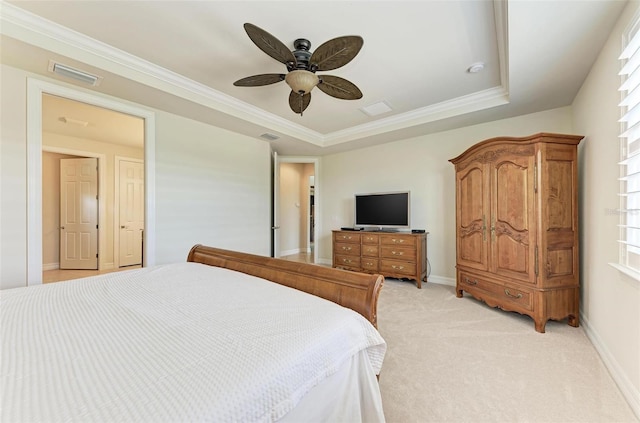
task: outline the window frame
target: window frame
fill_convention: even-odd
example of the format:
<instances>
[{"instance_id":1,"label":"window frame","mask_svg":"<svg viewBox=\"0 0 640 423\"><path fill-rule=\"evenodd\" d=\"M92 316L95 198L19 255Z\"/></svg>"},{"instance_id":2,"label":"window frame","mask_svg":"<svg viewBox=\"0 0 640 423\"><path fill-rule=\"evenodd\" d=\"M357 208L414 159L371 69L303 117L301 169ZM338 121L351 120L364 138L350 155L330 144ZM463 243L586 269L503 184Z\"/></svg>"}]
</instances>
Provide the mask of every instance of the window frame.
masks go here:
<instances>
[{"instance_id":1,"label":"window frame","mask_svg":"<svg viewBox=\"0 0 640 423\"><path fill-rule=\"evenodd\" d=\"M619 107L620 111L619 158L619 194L620 202L618 211L619 217L619 254L618 263L608 263L613 267L632 278L640 281L640 14L636 14L623 34L621 53L619 57L620 63L620 100Z\"/></svg>"}]
</instances>

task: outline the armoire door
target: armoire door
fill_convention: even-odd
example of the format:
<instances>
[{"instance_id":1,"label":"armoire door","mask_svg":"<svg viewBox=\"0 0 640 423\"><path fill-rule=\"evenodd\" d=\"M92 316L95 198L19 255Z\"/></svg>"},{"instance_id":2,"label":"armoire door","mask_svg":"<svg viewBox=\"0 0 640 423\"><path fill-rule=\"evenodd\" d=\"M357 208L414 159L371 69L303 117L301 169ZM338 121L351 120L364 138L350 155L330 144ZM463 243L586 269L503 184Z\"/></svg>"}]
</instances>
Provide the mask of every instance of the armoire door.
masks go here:
<instances>
[{"instance_id":1,"label":"armoire door","mask_svg":"<svg viewBox=\"0 0 640 423\"><path fill-rule=\"evenodd\" d=\"M457 264L480 270L488 270L488 261L489 257L488 246L488 236L487 229L490 211L489 202L489 188L488 165L477 162L473 162L456 174L457 181L457 250Z\"/></svg>"},{"instance_id":2,"label":"armoire door","mask_svg":"<svg viewBox=\"0 0 640 423\"><path fill-rule=\"evenodd\" d=\"M535 155L528 156L506 155L491 163L491 217L490 226L491 248L490 270L496 274L534 284L536 283L535 267L536 263L536 235L535 224L536 220L535 193Z\"/></svg>"}]
</instances>

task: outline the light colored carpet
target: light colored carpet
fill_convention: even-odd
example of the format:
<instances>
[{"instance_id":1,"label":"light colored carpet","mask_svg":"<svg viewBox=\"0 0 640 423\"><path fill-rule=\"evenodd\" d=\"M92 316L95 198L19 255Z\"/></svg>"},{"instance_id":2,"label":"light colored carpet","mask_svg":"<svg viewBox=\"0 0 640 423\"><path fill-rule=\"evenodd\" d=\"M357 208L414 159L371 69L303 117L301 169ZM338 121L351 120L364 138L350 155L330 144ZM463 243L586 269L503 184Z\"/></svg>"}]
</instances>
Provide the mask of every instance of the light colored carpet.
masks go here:
<instances>
[{"instance_id":1,"label":"light colored carpet","mask_svg":"<svg viewBox=\"0 0 640 423\"><path fill-rule=\"evenodd\" d=\"M380 383L386 420L391 423L422 422L633 422L637 420L581 327L573 328L563 322L547 322L545 335L535 332L532 318L491 308L467 295L456 299L454 287L428 283L420 290L411 282L387 279L380 295L378 307L378 327L389 346L380 377Z\"/></svg>"}]
</instances>

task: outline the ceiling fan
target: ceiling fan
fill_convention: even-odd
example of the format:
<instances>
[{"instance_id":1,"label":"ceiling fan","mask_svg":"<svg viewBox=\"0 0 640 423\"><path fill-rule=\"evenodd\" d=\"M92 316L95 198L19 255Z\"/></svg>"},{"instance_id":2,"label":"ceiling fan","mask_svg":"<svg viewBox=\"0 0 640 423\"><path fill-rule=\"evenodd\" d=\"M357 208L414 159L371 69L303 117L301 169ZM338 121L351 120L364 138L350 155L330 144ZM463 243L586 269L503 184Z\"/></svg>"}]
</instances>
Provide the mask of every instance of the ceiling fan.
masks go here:
<instances>
[{"instance_id":1,"label":"ceiling fan","mask_svg":"<svg viewBox=\"0 0 640 423\"><path fill-rule=\"evenodd\" d=\"M357 55L363 44L363 39L359 36L344 36L332 39L319 46L312 54L310 50L311 44L307 39L298 39L294 41L295 50L291 51L280 41L264 30L250 23L245 23L244 28L248 35L255 45L268 55L286 65L288 74L260 74L247 77L234 82L235 86L249 87L262 86L284 81L290 86L292 91L289 96L289 104L291 109L302 116L303 111L309 106L311 99L311 90L316 86L325 93L336 98L350 100L362 98L362 93L357 86L346 79L330 75L315 75L316 71L330 71L346 65Z\"/></svg>"}]
</instances>

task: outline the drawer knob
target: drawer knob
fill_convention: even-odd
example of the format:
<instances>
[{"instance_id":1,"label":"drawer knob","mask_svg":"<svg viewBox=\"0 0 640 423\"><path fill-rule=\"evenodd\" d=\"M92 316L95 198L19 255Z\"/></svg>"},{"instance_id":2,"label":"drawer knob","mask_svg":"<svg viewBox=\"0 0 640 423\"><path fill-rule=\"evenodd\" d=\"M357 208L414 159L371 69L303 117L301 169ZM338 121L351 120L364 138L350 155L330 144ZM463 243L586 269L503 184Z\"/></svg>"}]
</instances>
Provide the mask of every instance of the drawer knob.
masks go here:
<instances>
[{"instance_id":1,"label":"drawer knob","mask_svg":"<svg viewBox=\"0 0 640 423\"><path fill-rule=\"evenodd\" d=\"M400 266L392 265L392 268L397 270L401 270L404 269L404 266Z\"/></svg>"},{"instance_id":2,"label":"drawer knob","mask_svg":"<svg viewBox=\"0 0 640 423\"><path fill-rule=\"evenodd\" d=\"M394 243L403 243L404 241L404 239L397 239L393 238L392 241Z\"/></svg>"},{"instance_id":3,"label":"drawer knob","mask_svg":"<svg viewBox=\"0 0 640 423\"><path fill-rule=\"evenodd\" d=\"M350 251L351 249L351 247L344 247L344 246L341 248L345 251Z\"/></svg>"},{"instance_id":4,"label":"drawer knob","mask_svg":"<svg viewBox=\"0 0 640 423\"><path fill-rule=\"evenodd\" d=\"M343 262L346 263L350 263L353 261L349 259L343 259Z\"/></svg>"},{"instance_id":5,"label":"drawer knob","mask_svg":"<svg viewBox=\"0 0 640 423\"><path fill-rule=\"evenodd\" d=\"M509 289L505 289L504 291L506 295L512 298L519 299L523 297L522 293L518 293L517 295L514 295L509 292Z\"/></svg>"},{"instance_id":6,"label":"drawer knob","mask_svg":"<svg viewBox=\"0 0 640 423\"><path fill-rule=\"evenodd\" d=\"M477 285L477 280L473 280L473 281L471 280L467 277L464 278L465 283L469 284L470 285Z\"/></svg>"},{"instance_id":7,"label":"drawer knob","mask_svg":"<svg viewBox=\"0 0 640 423\"><path fill-rule=\"evenodd\" d=\"M393 251L392 250L392 254L395 255L402 256L404 252L400 251L399 252Z\"/></svg>"}]
</instances>

